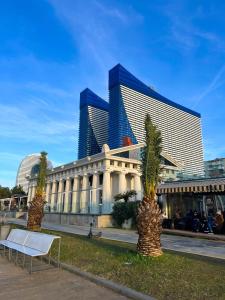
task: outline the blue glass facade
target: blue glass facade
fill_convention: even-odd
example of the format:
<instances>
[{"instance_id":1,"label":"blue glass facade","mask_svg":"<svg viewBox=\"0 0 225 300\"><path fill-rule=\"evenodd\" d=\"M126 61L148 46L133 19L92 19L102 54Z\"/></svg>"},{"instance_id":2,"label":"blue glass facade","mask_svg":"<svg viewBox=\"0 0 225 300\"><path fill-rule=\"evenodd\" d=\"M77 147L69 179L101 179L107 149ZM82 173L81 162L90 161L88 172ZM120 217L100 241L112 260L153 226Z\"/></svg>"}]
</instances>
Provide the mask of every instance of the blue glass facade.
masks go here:
<instances>
[{"instance_id":1,"label":"blue glass facade","mask_svg":"<svg viewBox=\"0 0 225 300\"><path fill-rule=\"evenodd\" d=\"M132 144L137 144L137 141L133 133L127 117L121 94L119 85L116 85L110 89L110 96L109 117L109 139L108 141L110 149L118 148L122 146L123 146L123 138L128 136L131 140Z\"/></svg>"},{"instance_id":2,"label":"blue glass facade","mask_svg":"<svg viewBox=\"0 0 225 300\"><path fill-rule=\"evenodd\" d=\"M79 130L78 153L78 159L93 155L101 151L101 146L97 140L96 131L99 135L104 136L104 130L107 134L107 125L105 129L101 127L101 124L97 124L105 117L105 112L108 112L108 103L94 93L89 89L85 89L80 95L80 115ZM98 113L97 118L95 115L97 110ZM101 111L104 114L101 119ZM99 128L101 128L101 132L99 133ZM96 130L97 127L97 132Z\"/></svg>"}]
</instances>

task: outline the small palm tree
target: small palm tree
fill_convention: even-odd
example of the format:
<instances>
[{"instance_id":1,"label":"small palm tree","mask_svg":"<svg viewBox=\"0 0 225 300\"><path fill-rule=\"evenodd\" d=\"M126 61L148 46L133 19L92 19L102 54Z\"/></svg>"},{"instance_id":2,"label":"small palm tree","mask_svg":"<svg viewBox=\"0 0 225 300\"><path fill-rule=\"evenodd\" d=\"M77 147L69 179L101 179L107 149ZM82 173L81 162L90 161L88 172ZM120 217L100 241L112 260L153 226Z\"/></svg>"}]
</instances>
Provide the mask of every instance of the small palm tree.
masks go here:
<instances>
[{"instance_id":1,"label":"small palm tree","mask_svg":"<svg viewBox=\"0 0 225 300\"><path fill-rule=\"evenodd\" d=\"M30 204L28 211L28 217L27 228L30 230L36 231L40 231L41 229L41 222L44 215L45 194L46 175L47 169L47 153L45 152L41 152L40 162L40 166L37 181L37 186L35 195Z\"/></svg>"},{"instance_id":2,"label":"small palm tree","mask_svg":"<svg viewBox=\"0 0 225 300\"><path fill-rule=\"evenodd\" d=\"M142 174L142 178L141 176L144 192L144 196L138 208L137 226L139 237L137 246L137 250L139 254L146 256L158 256L162 254L160 239L161 229L162 231L161 222L161 212L156 200L156 189L158 184L160 180L160 161L162 148L161 144L162 142L161 133L152 122L148 113L145 120L145 146L142 153L142 164L141 168Z\"/></svg>"},{"instance_id":3,"label":"small palm tree","mask_svg":"<svg viewBox=\"0 0 225 300\"><path fill-rule=\"evenodd\" d=\"M126 203L130 200L128 199L134 196L138 194L137 193L135 190L129 190L131 191L127 191L123 193L120 193L114 196L114 200L117 201L122 200L120 199L124 199L125 204Z\"/></svg>"}]
</instances>

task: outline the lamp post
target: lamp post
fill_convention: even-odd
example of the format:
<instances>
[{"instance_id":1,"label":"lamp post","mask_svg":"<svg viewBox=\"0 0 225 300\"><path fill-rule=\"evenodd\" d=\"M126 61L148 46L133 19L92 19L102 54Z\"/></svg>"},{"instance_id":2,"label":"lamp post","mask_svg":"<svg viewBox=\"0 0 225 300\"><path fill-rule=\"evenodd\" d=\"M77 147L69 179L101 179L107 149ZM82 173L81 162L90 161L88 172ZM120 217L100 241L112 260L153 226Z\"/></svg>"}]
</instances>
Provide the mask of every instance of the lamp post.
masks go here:
<instances>
[{"instance_id":1,"label":"lamp post","mask_svg":"<svg viewBox=\"0 0 225 300\"><path fill-rule=\"evenodd\" d=\"M90 240L93 236L92 227L93 227L93 223L91 221L90 225L90 229L88 234L88 238L90 238Z\"/></svg>"}]
</instances>

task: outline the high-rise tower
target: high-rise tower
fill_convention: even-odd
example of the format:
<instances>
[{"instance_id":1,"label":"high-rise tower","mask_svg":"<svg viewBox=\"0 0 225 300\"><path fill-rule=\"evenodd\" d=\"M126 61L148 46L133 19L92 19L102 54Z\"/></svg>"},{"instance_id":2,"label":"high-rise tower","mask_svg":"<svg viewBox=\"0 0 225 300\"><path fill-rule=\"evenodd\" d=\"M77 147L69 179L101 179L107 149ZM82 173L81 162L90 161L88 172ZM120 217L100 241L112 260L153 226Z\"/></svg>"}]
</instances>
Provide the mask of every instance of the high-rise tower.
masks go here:
<instances>
[{"instance_id":1,"label":"high-rise tower","mask_svg":"<svg viewBox=\"0 0 225 300\"><path fill-rule=\"evenodd\" d=\"M103 145L108 142L108 110L109 104L89 89L88 88L80 93L80 113L79 134L78 155L78 159L93 155L100 152Z\"/></svg>"},{"instance_id":2,"label":"high-rise tower","mask_svg":"<svg viewBox=\"0 0 225 300\"><path fill-rule=\"evenodd\" d=\"M127 142L135 144L144 141L144 122L146 114L149 113L153 122L162 133L162 139L163 151L182 164L184 173L192 175L202 175L204 171L203 158L202 132L201 129L201 118L200 114L170 100L164 97L140 81L122 66L119 64L109 71L109 146L112 149L124 146Z\"/></svg>"}]
</instances>

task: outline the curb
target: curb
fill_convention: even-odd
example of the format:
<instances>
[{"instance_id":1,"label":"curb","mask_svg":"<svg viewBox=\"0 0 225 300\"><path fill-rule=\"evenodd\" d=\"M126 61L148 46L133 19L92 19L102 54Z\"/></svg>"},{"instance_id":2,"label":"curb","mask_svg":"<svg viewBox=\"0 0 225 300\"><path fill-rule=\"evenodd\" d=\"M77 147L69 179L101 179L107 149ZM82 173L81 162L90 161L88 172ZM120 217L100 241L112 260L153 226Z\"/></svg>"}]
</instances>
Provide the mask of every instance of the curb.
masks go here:
<instances>
[{"instance_id":1,"label":"curb","mask_svg":"<svg viewBox=\"0 0 225 300\"><path fill-rule=\"evenodd\" d=\"M154 300L156 299L145 294L143 294L127 287L113 282L109 280L102 278L99 277L87 272L82 271L79 269L73 266L73 267L62 262L61 266L63 269L87 279L99 285L103 286L131 299L138 300Z\"/></svg>"},{"instance_id":2,"label":"curb","mask_svg":"<svg viewBox=\"0 0 225 300\"><path fill-rule=\"evenodd\" d=\"M68 271L79 276L89 280L90 281L98 285L105 287L105 288L110 289L119 294L127 297L134 300L156 300L156 299L152 297L134 290L125 286L118 284L114 282L94 275L88 272L80 270L79 268L64 263L60 263L60 267L64 270ZM51 259L51 263L56 266L57 262L53 259Z\"/></svg>"},{"instance_id":3,"label":"curb","mask_svg":"<svg viewBox=\"0 0 225 300\"><path fill-rule=\"evenodd\" d=\"M174 230L174 231L166 229L163 229L162 234L169 235L185 237L196 238L208 240L217 241L225 242L225 236L221 235L221 236L217 234L213 235L208 235L203 233L197 234L196 234L192 232L187 231L187 232L182 231L178 231Z\"/></svg>"}]
</instances>

